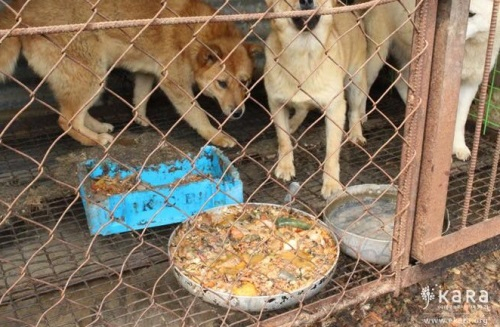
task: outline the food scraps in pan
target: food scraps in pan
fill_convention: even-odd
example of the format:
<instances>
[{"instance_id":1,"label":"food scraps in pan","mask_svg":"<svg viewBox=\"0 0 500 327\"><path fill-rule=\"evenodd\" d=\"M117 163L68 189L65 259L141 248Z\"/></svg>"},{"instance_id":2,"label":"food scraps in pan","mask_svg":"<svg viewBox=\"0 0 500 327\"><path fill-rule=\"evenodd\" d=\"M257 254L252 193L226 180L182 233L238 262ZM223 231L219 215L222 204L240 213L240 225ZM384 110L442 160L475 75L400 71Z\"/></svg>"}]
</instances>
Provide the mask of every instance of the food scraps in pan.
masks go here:
<instances>
[{"instance_id":1,"label":"food scraps in pan","mask_svg":"<svg viewBox=\"0 0 500 327\"><path fill-rule=\"evenodd\" d=\"M291 292L306 287L327 274L334 264L337 257L337 246L328 229L307 216L291 210L273 206L240 205L226 207L219 211L209 211L199 215L180 226L175 233L170 244L170 251L174 265L186 276L206 288L239 296L267 296Z\"/></svg>"}]
</instances>

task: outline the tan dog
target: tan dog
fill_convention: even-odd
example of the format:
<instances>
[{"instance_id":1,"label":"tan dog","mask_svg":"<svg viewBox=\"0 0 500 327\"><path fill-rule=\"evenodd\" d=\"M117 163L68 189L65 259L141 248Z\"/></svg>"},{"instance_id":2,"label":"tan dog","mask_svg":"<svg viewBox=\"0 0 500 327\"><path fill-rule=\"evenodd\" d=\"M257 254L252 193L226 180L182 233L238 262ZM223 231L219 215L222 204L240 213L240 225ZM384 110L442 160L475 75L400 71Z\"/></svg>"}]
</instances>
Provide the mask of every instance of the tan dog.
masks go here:
<instances>
[{"instance_id":1,"label":"tan dog","mask_svg":"<svg viewBox=\"0 0 500 327\"><path fill-rule=\"evenodd\" d=\"M103 90L102 85L111 67L120 67L135 73L146 73L138 78L134 98L137 103L145 99L138 108L137 121L144 125L150 123L145 116L145 103L154 78L160 81L160 86L182 117L203 137L218 146L230 147L235 145L235 141L229 136L211 125L207 116L197 103L192 88L195 83L207 95L215 98L226 115L238 118L243 114L248 82L252 79L253 64L250 54L258 48L248 44L242 44L242 36L233 23L212 23L201 28L200 24L192 25L151 26L139 35L140 28L115 29L80 33L73 39L75 33L25 36L5 38L0 44L0 82L5 78L3 74L12 74L18 57L22 53L36 73L46 78L60 106L59 125L71 136L85 145L108 144L114 140L109 133L113 131L112 125L99 122L86 112L94 104ZM97 2L95 14L90 2L83 0L43 0L37 1L15 0L10 4L13 10L20 13L21 27L68 24L114 20L124 20L179 16L212 16L214 9L200 1L168 0L163 8L160 1L104 0ZM0 14L0 29L9 29L15 26L14 14L10 8L5 8Z\"/></svg>"},{"instance_id":2,"label":"tan dog","mask_svg":"<svg viewBox=\"0 0 500 327\"><path fill-rule=\"evenodd\" d=\"M364 143L360 119L365 107L367 94L366 78L363 66L366 59L366 43L364 35L353 13L315 16L308 20L299 18L291 19L287 18L273 20L271 32L267 40L265 85L268 95L270 107L277 133L279 161L275 170L276 176L287 181L296 175L293 160L293 147L290 136L300 125L310 109L318 108L324 112L326 124L326 156L324 164L322 195L327 198L342 188L339 179L339 157L346 112L346 102L344 98L344 87L347 87L347 97L350 109L349 119L350 125L349 137L353 142ZM336 5L336 0L267 0L267 5L275 12L313 9L318 7L330 8ZM296 109L294 115L290 120L288 108Z\"/></svg>"}]
</instances>

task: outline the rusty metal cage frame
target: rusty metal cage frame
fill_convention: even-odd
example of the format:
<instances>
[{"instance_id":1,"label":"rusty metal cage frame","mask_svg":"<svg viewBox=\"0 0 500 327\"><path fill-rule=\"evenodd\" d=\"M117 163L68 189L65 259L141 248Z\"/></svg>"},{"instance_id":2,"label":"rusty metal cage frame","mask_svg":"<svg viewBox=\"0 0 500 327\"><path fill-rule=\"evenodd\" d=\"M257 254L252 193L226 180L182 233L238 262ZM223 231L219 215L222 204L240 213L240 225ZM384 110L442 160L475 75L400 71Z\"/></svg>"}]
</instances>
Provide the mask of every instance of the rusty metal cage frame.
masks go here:
<instances>
[{"instance_id":1,"label":"rusty metal cage frame","mask_svg":"<svg viewBox=\"0 0 500 327\"><path fill-rule=\"evenodd\" d=\"M461 68L464 51L464 41L460 38L454 38L450 31L454 29L464 30L467 20L468 1L450 3L448 8L443 5L440 9L444 16L449 15L448 20L440 23L448 28L443 28L437 32L433 62L435 84L440 90L433 89L431 93L427 121L427 131L423 162L425 162L420 182L419 201L416 214L416 228L414 236L412 254L422 262L427 263L463 249L489 238L497 236L500 229L498 216L489 217L489 204L480 223L465 227L469 210L480 139L480 131L485 102L488 76L490 72L488 68L484 69L483 81L480 91L479 116L476 127L471 161L468 172L468 179L465 202L461 218L461 230L444 237L437 235L432 229L438 225L438 220L433 220L428 216L444 214L446 206L446 191L448 187L450 166L449 155L451 155L449 143L453 138L453 128L455 123L459 84ZM487 55L485 59L485 67L489 67L494 57L492 50L499 4L495 1ZM496 168L498 164L498 139L497 143L487 199L491 199L497 173ZM436 192L444 191L443 196L436 196Z\"/></svg>"}]
</instances>

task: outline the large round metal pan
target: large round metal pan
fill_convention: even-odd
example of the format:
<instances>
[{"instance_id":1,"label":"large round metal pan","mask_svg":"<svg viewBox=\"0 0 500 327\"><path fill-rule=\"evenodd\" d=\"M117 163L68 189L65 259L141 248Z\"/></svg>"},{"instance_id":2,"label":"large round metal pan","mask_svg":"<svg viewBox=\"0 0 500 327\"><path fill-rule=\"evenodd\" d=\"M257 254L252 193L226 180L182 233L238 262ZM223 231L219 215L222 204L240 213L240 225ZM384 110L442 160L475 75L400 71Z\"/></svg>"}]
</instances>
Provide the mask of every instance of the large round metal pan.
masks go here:
<instances>
[{"instance_id":1,"label":"large round metal pan","mask_svg":"<svg viewBox=\"0 0 500 327\"><path fill-rule=\"evenodd\" d=\"M204 287L189 277L180 269L175 264L175 260L173 260L174 268L174 273L179 283L187 290L194 295L200 297L205 301L221 306L252 312L266 311L280 309L292 306L301 302L317 294L327 283L334 273L339 256L339 250L338 241L334 233L329 229L327 225L313 216L303 211L288 207L273 204L253 203L247 203L217 207L206 211L215 214L219 214L230 207L237 206L256 207L269 206L282 209L286 212L294 212L304 217L308 217L322 228L324 228L333 239L336 247L335 258L332 258L332 265L326 273L311 284L289 293L284 293L266 296L238 296L228 293ZM195 222L196 216L187 220L174 231L170 238L168 248L170 259L175 248L172 244L172 240L175 239L177 233L183 225L188 224L187 229Z\"/></svg>"}]
</instances>

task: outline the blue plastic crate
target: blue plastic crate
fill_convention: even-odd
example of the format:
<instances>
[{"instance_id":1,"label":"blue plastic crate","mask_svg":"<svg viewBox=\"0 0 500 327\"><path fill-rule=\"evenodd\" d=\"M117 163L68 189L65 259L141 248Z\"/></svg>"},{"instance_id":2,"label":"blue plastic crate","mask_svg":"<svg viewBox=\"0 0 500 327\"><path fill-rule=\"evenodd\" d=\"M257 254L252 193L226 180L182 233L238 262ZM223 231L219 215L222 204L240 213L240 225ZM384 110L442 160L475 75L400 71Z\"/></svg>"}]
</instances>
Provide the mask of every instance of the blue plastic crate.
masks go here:
<instances>
[{"instance_id":1,"label":"blue plastic crate","mask_svg":"<svg viewBox=\"0 0 500 327\"><path fill-rule=\"evenodd\" d=\"M108 235L158 226L182 222L190 216L202 211L215 207L228 204L239 203L243 202L243 187L237 170L217 147L207 146L201 150L199 155L193 160L186 159L155 165L147 166L141 172L139 168L127 169L110 160L106 160L96 166L97 160L89 160L80 164L78 168L78 174L80 181L85 180L80 190L91 235ZM122 181L129 177L132 185L136 184L136 176L139 172L140 185L118 194L104 194L93 189L92 184L106 176L116 181Z\"/></svg>"}]
</instances>

